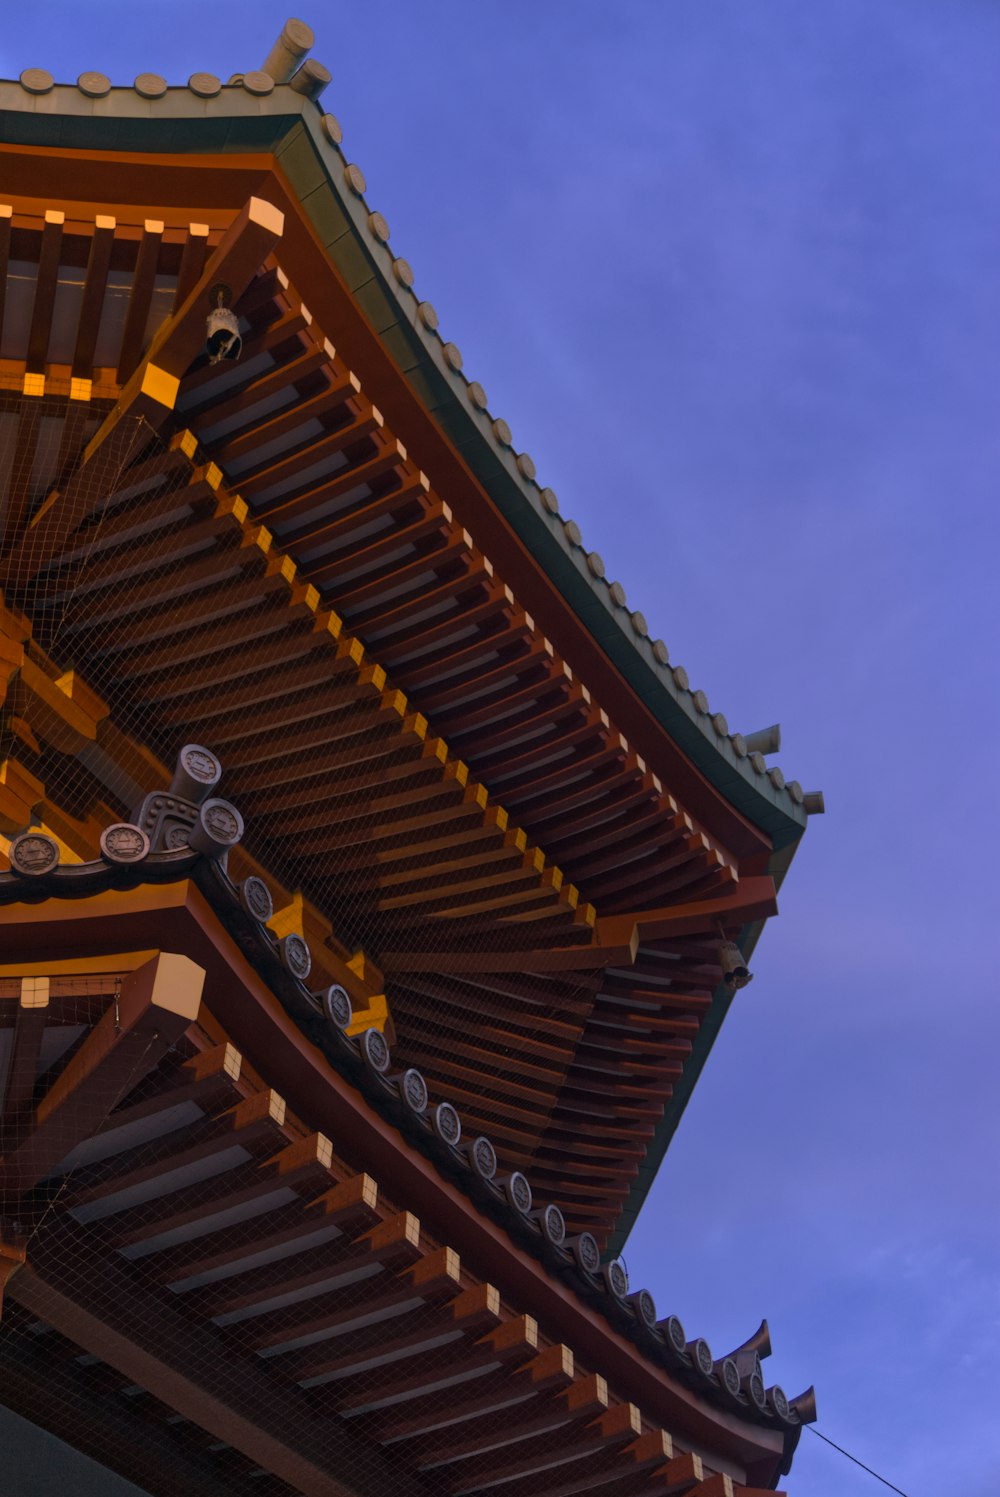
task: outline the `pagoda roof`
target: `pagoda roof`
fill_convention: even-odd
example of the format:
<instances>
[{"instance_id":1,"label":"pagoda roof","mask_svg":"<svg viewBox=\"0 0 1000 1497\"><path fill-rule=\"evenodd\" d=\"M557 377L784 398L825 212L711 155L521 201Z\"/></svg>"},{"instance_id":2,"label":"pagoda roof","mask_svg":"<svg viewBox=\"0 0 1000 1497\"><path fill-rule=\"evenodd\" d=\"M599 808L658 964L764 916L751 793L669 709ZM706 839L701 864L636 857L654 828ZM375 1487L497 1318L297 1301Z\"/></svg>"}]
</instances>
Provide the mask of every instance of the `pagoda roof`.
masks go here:
<instances>
[{"instance_id":1,"label":"pagoda roof","mask_svg":"<svg viewBox=\"0 0 1000 1497\"><path fill-rule=\"evenodd\" d=\"M575 522L562 519L554 492L537 482L532 458L516 451L507 424L489 409L481 386L467 374L459 349L440 334L437 311L415 291L410 266L389 248L386 219L368 206L364 174L343 152L340 122L289 85L274 85L265 92L195 73L187 87L167 87L152 97L138 87L115 87L100 74L85 73L77 85L57 85L40 69L28 69L16 80L0 81L0 142L14 146L94 152L216 155L273 154L343 282L414 393L464 459L527 550L534 556L617 670L674 741L721 794L771 838L776 851L798 840L807 822L802 788L756 754L748 754L742 734L730 732L723 714L710 712L704 692L692 690L684 667L670 664L665 643L650 638L644 615L627 606L621 585L606 582L602 559L585 545Z\"/></svg>"},{"instance_id":2,"label":"pagoda roof","mask_svg":"<svg viewBox=\"0 0 1000 1497\"><path fill-rule=\"evenodd\" d=\"M132 89L116 88L99 74L83 74L77 86L61 85L31 69L19 81L0 83L0 147L12 206L5 223L13 256L26 235L39 266L57 232L105 240L110 262L125 244L137 284L141 271L151 298L159 242L172 254L178 289L172 315L165 307L159 331L153 302L142 304L149 317L126 315L111 370L62 368L48 344L50 328L33 319L24 352L0 360L0 383L14 391L20 409L39 368L47 400L85 382L88 410L69 423L61 460L71 455L71 430L84 442L121 418L149 414L142 370L176 321L182 290L233 228L235 205L262 189L287 213L285 236L277 254L261 249L257 273L237 311L249 313L247 379L255 350L275 346L276 329L295 341L259 380L282 380L298 401L313 387L297 383L303 364L323 362L328 386L315 397L328 409L335 393L354 411L367 444L351 475L358 481L391 470L401 485L388 504L413 496L413 572L418 572L428 535L441 547L432 560L443 592L470 584L461 606L517 649L517 685L525 703L523 717L484 745L477 721L489 721L491 666L476 659L474 704L464 701L460 651L443 686L434 679L441 657L417 658L406 648L419 612L386 608L391 560L364 552L361 527L344 555L364 576L352 592L349 569L339 555L330 581L309 555L315 517L300 493L285 505L276 490L285 479L250 452L254 437L239 428L239 394L226 398L228 375L191 366L191 351L176 364L180 395L167 462L185 462L199 505L217 493L222 509L202 512L199 543L235 524L242 532L239 561L253 605L284 587L273 608L327 617L326 608L339 610L330 632L340 669L359 672L349 691L398 719L407 750L419 758L444 725L449 747L428 769L441 778L453 770L447 793L463 798L470 768L503 816L488 829L504 859L528 854L507 883L511 904L526 901L574 944L594 946L594 967L612 974L597 1001L652 1013L665 982L661 963L685 954L675 946L666 951L656 930L636 943L637 925L618 933L635 971L626 979L614 969L614 944L601 943L598 921L642 909L639 880L666 879L676 903L686 882L711 895L742 879L747 896L738 918L721 918L748 956L806 823L807 797L747 745L689 684L683 668L670 666L663 642L650 640L643 616L627 607L620 586L607 584L601 559L585 547L575 524L562 520L553 492L536 483L532 459L516 451L505 423L491 412L480 386L467 378L459 351L438 333L437 313L414 292L411 268L389 250L386 221L368 207L362 172L342 154L340 125L294 88L252 73L229 85L197 73L186 88L170 88L146 74ZM621 1170L625 1203L615 1210L618 1242L633 1219L731 999L704 948L694 944L691 954L693 1035L656 1063L669 1082L656 1101L660 1116L635 1165ZM544 751L529 747L512 762L506 739L522 735L525 721L586 750L591 782L575 793L562 782L550 813ZM385 936L393 917L381 907L379 956L387 976L417 1004L427 998L443 953L430 946L416 962L411 944L395 948ZM640 817L634 843L617 859L599 818L579 811L612 777L623 815ZM193 720L207 741L227 701L224 690L215 702L207 680L187 683L172 721ZM83 509L42 561L56 605L61 568L73 571L72 537ZM597 1022L597 1046L624 1051L624 1059L600 1055L597 1069L634 1070L628 1034L607 1039L606 1016ZM205 588L215 562L190 550L173 552L185 584ZM77 638L107 616L82 595ZM147 652L143 668L149 682L161 681L165 655ZM105 443L117 481L125 460L120 442ZM132 566L148 564L138 534L128 537ZM118 221L94 219L94 204L119 204ZM88 551L89 564L97 568L88 589L100 601L100 560ZM495 931L496 891L492 890L482 916ZM243 785L252 786L252 757L242 750ZM45 158L44 202L38 196L37 155ZM473 889L461 894L469 920L477 918ZM218 203L217 185L223 175L232 181L225 204ZM144 623L146 644L157 645L156 618ZM253 320L266 304L278 310L277 321ZM408 446L426 463L434 484L407 453ZM167 631L177 623L181 608L162 616ZM149 186L149 156L156 156L156 187ZM126 553L127 515L115 567ZM327 850L321 830L313 838L316 854ZM454 1073L462 1061L454 1055L440 1063ZM32 497L22 485L20 500L28 514ZM180 228L195 211L205 223ZM702 912L699 930L712 929L710 914ZM281 751L295 753L295 741L287 737ZM341 617L352 633L339 641ZM316 275L321 260L334 275ZM169 530L170 494L162 513ZM163 212L165 225L143 215ZM309 310L299 291L309 284ZM162 452L154 459L163 480ZM633 873L620 872L631 856ZM92 471L80 481L93 487Z\"/></svg>"},{"instance_id":3,"label":"pagoda roof","mask_svg":"<svg viewBox=\"0 0 1000 1497\"><path fill-rule=\"evenodd\" d=\"M457 1114L392 1066L388 1049L349 1035L348 1018L317 999L297 951L276 940L255 907L254 877L235 883L218 852L134 846L135 826L107 827L100 858L79 864L61 861L53 838L30 831L11 848L11 869L0 876L0 1027L13 1013L10 1070L0 1108L13 1109L21 1071L39 1054L44 1027L76 1023L48 1073L34 1125L5 1156L3 1183L28 1220L42 1199L46 1223L32 1234L27 1270L10 1287L19 1304L121 1369L123 1337L143 1343L162 1319L163 1357L144 1355L145 1391L163 1398L156 1380L168 1372L182 1413L192 1406L171 1359L189 1336L207 1368L217 1327L233 1325L238 1337L220 1366L251 1352L268 1357L281 1417L297 1430L304 1414L288 1392L332 1382L334 1412L380 1444L434 1429L434 1359L414 1374L391 1313L381 1338L348 1336L353 1309L321 1299L325 1273L370 1260L387 1281L373 1286L404 1314L415 1294L450 1341L461 1303L456 1367L493 1357L494 1336L515 1338L509 1378L532 1356L553 1356L537 1329L561 1335L625 1396L640 1402L625 1431L651 1458L637 1472L623 1455L621 1497L661 1490L644 1482L672 1456L672 1436L688 1451L718 1451L743 1482L772 1484L790 1465L802 1425L815 1417L812 1389L792 1400L764 1383L759 1361L772 1350L766 1323L728 1357L714 1359L704 1340L688 1339L674 1316L659 1321L649 1292L630 1290L624 1270L602 1267L583 1238L567 1239L543 1207L482 1159L483 1138L463 1144ZM311 1491L331 1459L357 1461L358 1447L324 1423L298 1450ZM169 956L172 989L150 1016L130 988L161 958L150 942L169 943L192 955ZM264 1419L255 1458L286 1477L296 1458ZM182 1189L187 1163L227 1148L232 1159L211 1174L211 1190ZM224 1391L220 1410L237 1451L255 1450ZM128 1036L154 1029L161 1040L138 1073ZM495 1276L503 1294L469 1275L442 1236ZM115 1093L107 1068L132 1077L115 1106L94 1106ZM436 1236L430 1238L404 1208L416 1194ZM224 1224L227 1209L252 1201L237 1235ZM108 1283L131 1310L123 1322L108 1310ZM702 1468L696 1458L680 1488L696 1496ZM268 1394L248 1368L247 1407ZM566 1381L588 1376L564 1345ZM169 1285L179 1312L156 1306ZM380 1173L393 1205L365 1172ZM336 1151L318 1125L343 1142ZM490 1222L506 1233L498 1246Z\"/></svg>"}]
</instances>

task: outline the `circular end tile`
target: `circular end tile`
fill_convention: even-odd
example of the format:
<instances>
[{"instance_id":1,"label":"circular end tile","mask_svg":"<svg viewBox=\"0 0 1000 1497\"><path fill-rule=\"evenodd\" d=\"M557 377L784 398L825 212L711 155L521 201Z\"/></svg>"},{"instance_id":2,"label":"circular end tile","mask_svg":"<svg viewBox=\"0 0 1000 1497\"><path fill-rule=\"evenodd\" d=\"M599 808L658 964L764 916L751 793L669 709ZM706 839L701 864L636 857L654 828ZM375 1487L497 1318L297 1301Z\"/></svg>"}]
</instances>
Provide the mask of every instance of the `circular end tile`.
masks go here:
<instances>
[{"instance_id":1,"label":"circular end tile","mask_svg":"<svg viewBox=\"0 0 1000 1497\"><path fill-rule=\"evenodd\" d=\"M136 93L147 99L154 99L162 97L167 91L167 82L162 76L151 73L142 73L135 78L133 86Z\"/></svg>"},{"instance_id":2,"label":"circular end tile","mask_svg":"<svg viewBox=\"0 0 1000 1497\"><path fill-rule=\"evenodd\" d=\"M408 261L400 256L393 261L393 272L398 282L410 290L414 284L414 273Z\"/></svg>"},{"instance_id":3,"label":"circular end tile","mask_svg":"<svg viewBox=\"0 0 1000 1497\"><path fill-rule=\"evenodd\" d=\"M271 93L275 86L273 78L267 73L262 71L252 71L244 74L242 80L243 88L250 93L257 96L265 96Z\"/></svg>"},{"instance_id":4,"label":"circular end tile","mask_svg":"<svg viewBox=\"0 0 1000 1497\"><path fill-rule=\"evenodd\" d=\"M222 86L219 78L207 72L198 72L191 75L188 81L188 87L191 92L202 98L211 98L219 94Z\"/></svg>"},{"instance_id":5,"label":"circular end tile","mask_svg":"<svg viewBox=\"0 0 1000 1497\"><path fill-rule=\"evenodd\" d=\"M366 192L366 180L362 171L356 164L350 163L345 168L345 181L352 192L360 197Z\"/></svg>"},{"instance_id":6,"label":"circular end tile","mask_svg":"<svg viewBox=\"0 0 1000 1497\"><path fill-rule=\"evenodd\" d=\"M48 71L41 69L26 69L20 75L20 84L27 91L34 94L46 94L54 88L54 78Z\"/></svg>"},{"instance_id":7,"label":"circular end tile","mask_svg":"<svg viewBox=\"0 0 1000 1497\"><path fill-rule=\"evenodd\" d=\"M111 90L111 80L104 74L94 71L81 73L77 81L77 87L82 93L89 97L97 98L106 96Z\"/></svg>"}]
</instances>

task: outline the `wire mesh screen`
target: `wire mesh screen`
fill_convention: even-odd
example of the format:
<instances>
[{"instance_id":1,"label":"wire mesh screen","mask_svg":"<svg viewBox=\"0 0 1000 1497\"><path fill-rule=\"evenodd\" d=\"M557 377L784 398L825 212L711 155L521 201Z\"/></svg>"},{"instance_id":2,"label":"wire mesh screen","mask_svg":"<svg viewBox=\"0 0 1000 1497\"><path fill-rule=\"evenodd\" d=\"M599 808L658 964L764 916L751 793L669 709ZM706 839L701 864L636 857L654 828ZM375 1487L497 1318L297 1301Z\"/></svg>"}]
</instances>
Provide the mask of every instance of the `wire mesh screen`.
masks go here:
<instances>
[{"instance_id":1,"label":"wire mesh screen","mask_svg":"<svg viewBox=\"0 0 1000 1497\"><path fill-rule=\"evenodd\" d=\"M13 1407L29 1408L43 1379L59 1405L52 1424L74 1443L157 1491L561 1492L628 1491L648 1467L621 1468L622 1452L655 1431L530 1319L519 1315L415 1219L420 1202L396 1202L366 1176L354 1139L317 1135L249 1066L214 1019L210 991L199 1021L171 1037L121 1027L136 973L107 972L4 978L4 1156L15 1214L4 1223L14 1270L0 1336ZM483 799L441 771L445 759L379 666L297 578L280 551L189 440L163 441L142 420L122 419L94 462L79 457L105 414L53 396L9 400L3 462L8 497L3 542L5 631L24 651L4 708L2 756L30 815L4 822L5 847L31 824L56 840L66 863L93 860L105 825L135 817L140 798L165 787L178 750L192 741L207 745L225 766L222 786L247 827L234 861L269 880L278 914L292 910L322 969L324 951L397 959L386 986L399 1057L419 1062L435 1091L493 1135L503 1168L530 1165L599 983L586 968L531 976L516 969L524 931L493 919L490 900L499 886L531 908L537 896L516 839L505 848ZM576 1173L559 1203L582 1225L609 1219L600 1180ZM441 873L458 865L485 897L452 916ZM530 940L577 939L542 897ZM621 1148L594 1134L594 1158L617 1170ZM560 1131L566 1120L547 1134L558 1164ZM437 971L437 952L461 959ZM590 1120L602 1110L598 1077Z\"/></svg>"},{"instance_id":2,"label":"wire mesh screen","mask_svg":"<svg viewBox=\"0 0 1000 1497\"><path fill-rule=\"evenodd\" d=\"M327 610L304 601L271 537L239 517L239 504L184 447L159 440L140 420L120 422L101 462L72 473L52 504L51 465L27 492L20 532L8 541L7 600L29 618L33 635L24 648L48 676L77 678L76 690L94 692L116 728L168 767L187 741L206 743L225 766L223 789L244 815L246 851L274 882L277 907L301 893L340 949L396 957L390 1004L403 1053L440 1077L459 1106L471 1108L479 1125L499 1130L498 1145L514 1165L531 1161L597 986L597 974L586 969L532 977L517 970L519 948L581 939L534 870L523 868L523 845L498 837L496 820L441 761L429 729L358 642L330 634ZM18 760L78 824L102 804L117 816L133 815L137 798L157 785L155 767L120 749L112 767L101 744L74 746L32 732L28 711L17 747ZM535 915L529 924L504 924L492 910L505 899ZM437 970L432 957L437 950L460 951L459 976ZM55 413L38 432L37 448L64 440ZM71 509L78 523L54 546L50 529ZM570 1180L565 1204L583 1213L586 1194ZM595 1072L587 1107L600 1111L601 1076ZM461 910L451 889L458 869L468 892ZM600 1224L598 1190L586 1225ZM608 1144L594 1131L594 1161ZM506 949L511 960L488 962ZM12 715L4 731L18 734Z\"/></svg>"}]
</instances>

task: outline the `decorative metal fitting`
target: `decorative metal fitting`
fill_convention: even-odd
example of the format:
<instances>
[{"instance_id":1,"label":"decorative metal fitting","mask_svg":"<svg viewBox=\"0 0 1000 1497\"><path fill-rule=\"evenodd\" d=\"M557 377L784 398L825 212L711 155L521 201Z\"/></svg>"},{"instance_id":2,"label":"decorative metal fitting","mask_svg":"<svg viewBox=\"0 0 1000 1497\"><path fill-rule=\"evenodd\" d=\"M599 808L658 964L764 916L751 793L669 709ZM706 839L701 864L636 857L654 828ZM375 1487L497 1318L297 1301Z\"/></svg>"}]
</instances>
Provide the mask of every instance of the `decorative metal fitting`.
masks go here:
<instances>
[{"instance_id":1,"label":"decorative metal fitting","mask_svg":"<svg viewBox=\"0 0 1000 1497\"><path fill-rule=\"evenodd\" d=\"M428 1089L423 1076L417 1068L408 1068L398 1080L397 1085L400 1097L410 1111L419 1116L426 1112L429 1101Z\"/></svg>"},{"instance_id":2,"label":"decorative metal fitting","mask_svg":"<svg viewBox=\"0 0 1000 1497\"><path fill-rule=\"evenodd\" d=\"M13 839L8 854L12 872L26 878L43 877L56 869L60 861L60 848L54 839L42 833L28 831Z\"/></svg>"},{"instance_id":3,"label":"decorative metal fitting","mask_svg":"<svg viewBox=\"0 0 1000 1497\"><path fill-rule=\"evenodd\" d=\"M230 288L219 283L210 294L215 303L206 320L206 349L209 364L214 365L224 361L236 361L242 353L242 342L238 316L226 303L231 295Z\"/></svg>"},{"instance_id":4,"label":"decorative metal fitting","mask_svg":"<svg viewBox=\"0 0 1000 1497\"><path fill-rule=\"evenodd\" d=\"M745 736L748 752L766 754L775 753L780 750L781 742L781 725L776 723L764 729L755 731Z\"/></svg>"},{"instance_id":5,"label":"decorative metal fitting","mask_svg":"<svg viewBox=\"0 0 1000 1497\"><path fill-rule=\"evenodd\" d=\"M505 1194L510 1204L522 1215L528 1215L532 1207L532 1193L530 1185L524 1174L518 1171L514 1171L501 1182Z\"/></svg>"},{"instance_id":6,"label":"decorative metal fitting","mask_svg":"<svg viewBox=\"0 0 1000 1497\"><path fill-rule=\"evenodd\" d=\"M752 979L753 975L749 970L742 952L734 942L724 941L720 947L719 958L722 971L722 979L727 988L733 991L744 988Z\"/></svg>"},{"instance_id":7,"label":"decorative metal fitting","mask_svg":"<svg viewBox=\"0 0 1000 1497\"><path fill-rule=\"evenodd\" d=\"M657 1312L654 1298L648 1289L643 1288L627 1296L628 1301L632 1306L639 1320L650 1330L654 1330L657 1325Z\"/></svg>"},{"instance_id":8,"label":"decorative metal fitting","mask_svg":"<svg viewBox=\"0 0 1000 1497\"><path fill-rule=\"evenodd\" d=\"M461 1137L461 1123L459 1115L454 1107L449 1102L440 1102L432 1111L431 1120L434 1131L443 1142L453 1147L459 1144Z\"/></svg>"},{"instance_id":9,"label":"decorative metal fitting","mask_svg":"<svg viewBox=\"0 0 1000 1497\"><path fill-rule=\"evenodd\" d=\"M391 1054L389 1046L383 1034L376 1028L372 1027L362 1032L358 1042L363 1059L372 1071L383 1076L388 1070L391 1063Z\"/></svg>"},{"instance_id":10,"label":"decorative metal fitting","mask_svg":"<svg viewBox=\"0 0 1000 1497\"><path fill-rule=\"evenodd\" d=\"M585 1231L565 1244L571 1252L579 1268L589 1275L597 1275L600 1270L600 1249L596 1239L591 1233Z\"/></svg>"},{"instance_id":11,"label":"decorative metal fitting","mask_svg":"<svg viewBox=\"0 0 1000 1497\"><path fill-rule=\"evenodd\" d=\"M150 851L150 839L141 828L131 823L122 822L111 825L102 832L100 839L100 850L105 861L114 865L129 866L142 862Z\"/></svg>"},{"instance_id":12,"label":"decorative metal fitting","mask_svg":"<svg viewBox=\"0 0 1000 1497\"><path fill-rule=\"evenodd\" d=\"M716 1364L716 1373L720 1384L729 1396L735 1399L740 1397L741 1391L741 1379L735 1360L731 1357L726 1357Z\"/></svg>"},{"instance_id":13,"label":"decorative metal fitting","mask_svg":"<svg viewBox=\"0 0 1000 1497\"><path fill-rule=\"evenodd\" d=\"M303 982L308 979L311 969L311 954L305 940L298 933L292 932L285 935L279 942L279 955L283 964L290 975Z\"/></svg>"},{"instance_id":14,"label":"decorative metal fitting","mask_svg":"<svg viewBox=\"0 0 1000 1497\"><path fill-rule=\"evenodd\" d=\"M679 1318L671 1314L658 1323L658 1328L663 1335L668 1348L679 1357L687 1356L687 1340L683 1325Z\"/></svg>"},{"instance_id":15,"label":"decorative metal fitting","mask_svg":"<svg viewBox=\"0 0 1000 1497\"><path fill-rule=\"evenodd\" d=\"M273 917L273 899L266 883L259 876L251 875L240 886L239 894L241 906L248 915L264 925Z\"/></svg>"},{"instance_id":16,"label":"decorative metal fitting","mask_svg":"<svg viewBox=\"0 0 1000 1497\"><path fill-rule=\"evenodd\" d=\"M497 1167L497 1158L495 1150L490 1140L484 1136L480 1136L463 1147L472 1168L479 1178L485 1181L492 1181L496 1173Z\"/></svg>"},{"instance_id":17,"label":"decorative metal fitting","mask_svg":"<svg viewBox=\"0 0 1000 1497\"><path fill-rule=\"evenodd\" d=\"M319 1001L327 1021L339 1032L346 1032L353 1019L353 1006L347 991L340 984L333 984L313 996Z\"/></svg>"},{"instance_id":18,"label":"decorative metal fitting","mask_svg":"<svg viewBox=\"0 0 1000 1497\"><path fill-rule=\"evenodd\" d=\"M191 828L187 841L192 850L202 853L213 859L220 859L243 838L244 826L242 817L235 807L223 799L214 798L205 801L198 811L197 818Z\"/></svg>"}]
</instances>

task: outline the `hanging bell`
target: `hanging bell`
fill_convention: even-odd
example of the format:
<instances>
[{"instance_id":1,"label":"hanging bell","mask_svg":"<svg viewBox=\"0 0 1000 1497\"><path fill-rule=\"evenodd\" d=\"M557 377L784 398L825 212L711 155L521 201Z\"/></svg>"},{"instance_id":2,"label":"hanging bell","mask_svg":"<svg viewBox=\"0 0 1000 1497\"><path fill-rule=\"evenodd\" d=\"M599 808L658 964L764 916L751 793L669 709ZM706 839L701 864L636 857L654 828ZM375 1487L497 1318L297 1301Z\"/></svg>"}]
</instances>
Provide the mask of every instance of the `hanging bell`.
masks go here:
<instances>
[{"instance_id":1,"label":"hanging bell","mask_svg":"<svg viewBox=\"0 0 1000 1497\"><path fill-rule=\"evenodd\" d=\"M720 945L719 956L723 981L727 988L733 991L743 988L752 980L752 974L749 970L742 952L734 942L725 941Z\"/></svg>"},{"instance_id":2,"label":"hanging bell","mask_svg":"<svg viewBox=\"0 0 1000 1497\"><path fill-rule=\"evenodd\" d=\"M206 350L210 364L214 365L226 360L237 360L242 351L242 339L240 334L238 317L231 309L223 304L229 288L220 286L215 289L217 303L206 319Z\"/></svg>"}]
</instances>

